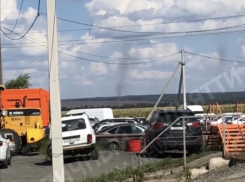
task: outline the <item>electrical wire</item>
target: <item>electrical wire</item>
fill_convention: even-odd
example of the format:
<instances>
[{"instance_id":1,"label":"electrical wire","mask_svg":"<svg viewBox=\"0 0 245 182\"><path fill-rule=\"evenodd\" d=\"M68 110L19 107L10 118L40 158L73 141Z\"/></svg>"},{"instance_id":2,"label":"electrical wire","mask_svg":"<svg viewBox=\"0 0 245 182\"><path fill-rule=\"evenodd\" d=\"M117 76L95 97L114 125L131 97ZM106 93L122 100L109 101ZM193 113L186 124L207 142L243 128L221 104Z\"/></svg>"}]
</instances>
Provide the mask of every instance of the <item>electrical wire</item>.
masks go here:
<instances>
[{"instance_id":1,"label":"electrical wire","mask_svg":"<svg viewBox=\"0 0 245 182\"><path fill-rule=\"evenodd\" d=\"M180 51L169 55L160 57L154 60L149 61L137 62L130 62L126 63L114 62L98 61L94 60L81 57L66 53L59 50L58 51L58 52L64 55L65 55L75 58L83 60L89 62L93 62L106 64L113 65L132 65L147 64L153 62L157 62L157 61L165 59L176 55L180 53ZM32 40L32 38L23 37L26 39L30 41L43 47L48 48L47 46L40 44L37 42ZM71 50L65 49L63 50L69 51ZM71 61L66 61L69 62L73 62ZM15 34L19 35L16 33L15 33ZM73 52L75 52L74 50ZM108 58L110 58L109 56Z\"/></svg>"},{"instance_id":2,"label":"electrical wire","mask_svg":"<svg viewBox=\"0 0 245 182\"><path fill-rule=\"evenodd\" d=\"M62 48L61 49L68 51L73 51L71 52L86 54L91 56L100 57L111 59L128 59L126 58L121 58L109 57L105 56L97 55L81 52L68 49ZM84 58L83 58L76 56L65 53L61 52L63 51L58 51L62 54L63 54L76 58L80 59L84 59L85 61L96 62L108 64L121 64L119 63L105 62L101 61L97 61ZM185 51L185 53L192 54L197 56L201 56L205 58L214 59L224 61L224 60L229 62L236 63L234 60L229 60L214 58L206 56L200 55L193 53ZM134 64L142 64L147 63L154 62L158 60L168 58L163 56L164 57L156 57L154 58L159 58L156 60L145 62L131 63ZM38 42L32 40L30 40L34 38L28 38L26 37L24 38L30 41L43 47L47 48L47 46L43 45ZM143 59L141 60L153 59L154 57L151 58L144 58L132 59L131 57L131 60L136 60ZM240 61L240 63L245 63L245 62ZM171 55L169 56L174 56L175 54ZM125 65L126 65L126 63L122 64ZM8 30L10 29L5 28ZM18 36L18 33L14 33L17 34ZM244 29L243 31L245 31ZM130 62L129 64L131 64Z\"/></svg>"},{"instance_id":3,"label":"electrical wire","mask_svg":"<svg viewBox=\"0 0 245 182\"><path fill-rule=\"evenodd\" d=\"M183 35L176 35L172 36L156 37L160 35L150 35L153 37L141 39L136 39L136 41L141 40L161 39L168 38L188 37L204 35L224 34L229 33L235 33L244 32L245 30L241 29L243 30L227 31L215 32L194 34L190 35L191 34ZM95 40L93 39L85 39L81 40L75 39L71 39L73 40L62 40L57 42L66 42L68 43L63 43L59 45L67 45L72 44L68 42L81 42L87 40ZM31 44L33 43L5 43L1 45L26 45ZM119 40L114 42L128 41L132 39L127 40L128 39L124 40ZM103 42L98 41L94 43L105 43ZM110 37L112 39L117 38L119 37ZM140 37L140 35L135 35L135 37ZM38 41L41 43L45 43L46 45L46 42ZM8 28L2 27L3 28L9 30ZM85 44L92 44L93 42L91 43L86 43ZM80 43L78 43L76 44L80 44ZM84 43L81 43L82 44L84 44ZM106 40L105 42L107 42Z\"/></svg>"},{"instance_id":4,"label":"electrical wire","mask_svg":"<svg viewBox=\"0 0 245 182\"><path fill-rule=\"evenodd\" d=\"M23 4L23 0L21 0L21 2L18 15L15 22L14 26L10 33L7 34L11 34L15 29L18 23L20 15L22 8Z\"/></svg>"},{"instance_id":5,"label":"electrical wire","mask_svg":"<svg viewBox=\"0 0 245 182\"><path fill-rule=\"evenodd\" d=\"M107 28L113 29L116 28L123 28L134 27L143 26L160 25L168 24L179 23L183 23L203 21L209 20L226 19L233 18L244 17L245 15L231 15L233 16L218 17L214 17L198 19L186 20L172 21L157 23L146 24L138 25L126 25L114 27L106 27ZM77 31L83 30L87 30L102 29L100 28L104 29L105 27L99 27L101 26L96 27L95 25L79 22L73 20L63 19L65 18L56 17L59 19L63 21L69 22L72 23L81 24L81 25L94 27L95 28L80 29L62 30L57 31L60 32ZM46 15L48 14L40 12L40 14L47 16ZM117 31L117 29L114 30ZM182 16L181 18L183 18ZM141 31L140 33L142 33Z\"/></svg>"},{"instance_id":6,"label":"electrical wire","mask_svg":"<svg viewBox=\"0 0 245 182\"><path fill-rule=\"evenodd\" d=\"M119 57L112 57L100 55L92 54L79 51L74 51L74 50L61 47L58 48L61 49L62 49L66 51L70 51L72 52L79 53L91 56L110 59L126 60L141 60L156 59L161 59L165 57L165 56L152 57L144 58L135 58ZM36 40L37 41L39 42L38 40L31 38L28 39L33 39L35 42L32 42L36 44ZM48 46L43 45L44 46L45 46L46 49L47 47ZM10 48L8 47L2 47L5 48ZM18 35L18 33L14 33L17 35ZM6 29L10 31L10 30L6 28ZM24 47L23 45L22 49ZM38 45L40 45L39 43Z\"/></svg>"},{"instance_id":7,"label":"electrical wire","mask_svg":"<svg viewBox=\"0 0 245 182\"><path fill-rule=\"evenodd\" d=\"M69 54L59 51L62 54L67 55L71 57L83 60L90 62L94 62L106 64L113 65L126 65L124 66L132 65L137 65L146 64L159 61L162 60L163 60L176 55L180 53L180 51L169 55L165 56L164 57L149 61L139 62L131 62L123 63L117 62L113 62L97 61L93 60L80 57Z\"/></svg>"},{"instance_id":8,"label":"electrical wire","mask_svg":"<svg viewBox=\"0 0 245 182\"><path fill-rule=\"evenodd\" d=\"M2 33L9 39L14 40L19 40L25 37L29 32L32 28L36 22L36 21L40 14L39 15L40 11L40 0L38 0L38 9L37 14L34 20L29 28L24 34L17 38L12 38L7 35L9 34L7 34L3 31L2 27L0 28ZM13 34L13 31L12 32Z\"/></svg>"},{"instance_id":9,"label":"electrical wire","mask_svg":"<svg viewBox=\"0 0 245 182\"><path fill-rule=\"evenodd\" d=\"M190 37L197 36L210 35L214 35L219 34L217 35L231 33L236 33L245 32L245 30L237 30L235 31L227 31L219 32L205 33L201 34L185 35L171 36L155 37L149 38L145 38L139 39L141 38L136 39L118 40L104 41L86 42L80 43L76 43L76 45L81 45L98 44L115 43L119 43L139 41L159 40L161 39L178 38ZM32 47L39 47L37 46L15 46L13 47L3 47L6 48L15 48ZM32 44L34 43L17 43L15 44L25 45ZM69 45L72 43L66 43L64 44L60 44L60 46ZM9 44L1 44L4 45L16 45L13 43ZM41 43L47 44L46 42L42 42L38 41ZM2 27L3 28L7 30L9 30L8 28ZM86 40L92 40L90 39L83 39ZM79 41L81 41L80 39Z\"/></svg>"},{"instance_id":10,"label":"electrical wire","mask_svg":"<svg viewBox=\"0 0 245 182\"><path fill-rule=\"evenodd\" d=\"M245 64L245 61L240 61L225 59L221 58L217 58L209 56L207 56L199 54L186 51L183 51L186 53L192 55L201 57L205 58L210 59L221 61L234 63L238 63Z\"/></svg>"},{"instance_id":11,"label":"electrical wire","mask_svg":"<svg viewBox=\"0 0 245 182\"><path fill-rule=\"evenodd\" d=\"M190 31L171 32L143 32L135 31L123 30L115 29L107 27L99 26L85 23L81 22L73 21L75 20L70 20L58 17L56 17L60 20L68 22L82 25L86 26L95 27L100 29L104 29L113 31L129 33L146 34L175 34L192 33L197 33L213 31L228 29L232 28L236 28L244 26L245 24L236 25L213 29L200 30Z\"/></svg>"},{"instance_id":12,"label":"electrical wire","mask_svg":"<svg viewBox=\"0 0 245 182\"><path fill-rule=\"evenodd\" d=\"M155 60L142 62L137 62L125 63L109 62L98 61L84 58L80 57L65 53L61 51L57 51L60 52L62 54L75 58L84 60L90 62L94 62L106 64L113 64L122 65L139 64L143 64L153 62L160 60L165 59L172 56L179 54L180 52L175 53L164 57L159 58ZM212 57L198 54L186 51L184 51L185 53L193 55L198 56L205 58L212 59L216 60L229 62L236 63L240 63L245 64L245 62L241 61L236 61L232 60L222 59ZM30 41L43 47L47 48L47 46L38 43L38 42L31 40L34 38L30 38L24 37L26 39ZM78 52L71 50L65 49L63 50L69 51ZM18 35L18 33L14 33L17 35ZM95 56L99 56L101 55L97 55ZM107 57L105 58L109 58L111 57ZM9 28L8 30L10 31ZM70 62L69 60L68 62Z\"/></svg>"}]
</instances>

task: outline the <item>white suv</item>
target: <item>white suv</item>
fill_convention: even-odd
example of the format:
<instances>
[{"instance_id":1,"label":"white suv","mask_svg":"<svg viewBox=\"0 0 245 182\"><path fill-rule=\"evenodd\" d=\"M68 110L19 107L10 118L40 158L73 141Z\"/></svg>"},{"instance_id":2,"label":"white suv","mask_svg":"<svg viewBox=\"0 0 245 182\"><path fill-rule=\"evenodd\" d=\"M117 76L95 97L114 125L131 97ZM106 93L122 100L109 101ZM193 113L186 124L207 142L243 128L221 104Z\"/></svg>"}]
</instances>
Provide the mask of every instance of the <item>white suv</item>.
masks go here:
<instances>
[{"instance_id":1,"label":"white suv","mask_svg":"<svg viewBox=\"0 0 245 182\"><path fill-rule=\"evenodd\" d=\"M0 164L2 168L8 168L9 165L11 165L11 154L9 145L7 140L4 135L2 131L0 131Z\"/></svg>"},{"instance_id":2,"label":"white suv","mask_svg":"<svg viewBox=\"0 0 245 182\"><path fill-rule=\"evenodd\" d=\"M80 154L87 154L85 155L91 154L91 158L96 161L99 157L99 154L96 147L96 137L94 131L91 126L89 119L87 115L80 115L78 116L73 116L63 117L62 120L62 131L63 145L64 155L72 155L74 156ZM51 151L52 147L50 142L47 149L47 154L51 157L52 153ZM50 133L50 138L52 135L50 131Z\"/></svg>"}]
</instances>

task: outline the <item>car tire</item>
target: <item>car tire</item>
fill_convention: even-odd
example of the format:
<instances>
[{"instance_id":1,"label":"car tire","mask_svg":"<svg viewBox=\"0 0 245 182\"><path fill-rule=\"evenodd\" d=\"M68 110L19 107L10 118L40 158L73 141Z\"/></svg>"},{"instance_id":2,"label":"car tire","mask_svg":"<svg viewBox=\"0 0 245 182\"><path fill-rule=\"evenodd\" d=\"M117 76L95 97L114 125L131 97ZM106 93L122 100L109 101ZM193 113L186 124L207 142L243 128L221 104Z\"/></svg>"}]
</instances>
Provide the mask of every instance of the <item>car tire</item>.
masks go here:
<instances>
[{"instance_id":1,"label":"car tire","mask_svg":"<svg viewBox=\"0 0 245 182\"><path fill-rule=\"evenodd\" d=\"M26 155L30 152L32 145L33 144L25 144L27 145L23 146L20 152L20 154L25 155Z\"/></svg>"},{"instance_id":2,"label":"car tire","mask_svg":"<svg viewBox=\"0 0 245 182\"><path fill-rule=\"evenodd\" d=\"M99 153L97 149L95 147L91 152L91 159L94 160L98 160L99 156Z\"/></svg>"},{"instance_id":3,"label":"car tire","mask_svg":"<svg viewBox=\"0 0 245 182\"><path fill-rule=\"evenodd\" d=\"M121 150L121 148L119 144L114 142L108 144L108 149L111 150Z\"/></svg>"},{"instance_id":4,"label":"car tire","mask_svg":"<svg viewBox=\"0 0 245 182\"><path fill-rule=\"evenodd\" d=\"M6 158L4 162L3 162L1 167L4 169L7 169L8 167L8 161L7 156L6 154Z\"/></svg>"},{"instance_id":5,"label":"car tire","mask_svg":"<svg viewBox=\"0 0 245 182\"><path fill-rule=\"evenodd\" d=\"M10 158L8 160L8 165L11 165L11 155Z\"/></svg>"},{"instance_id":6,"label":"car tire","mask_svg":"<svg viewBox=\"0 0 245 182\"><path fill-rule=\"evenodd\" d=\"M159 153L154 147L150 147L146 149L146 156L150 158L158 158L159 157Z\"/></svg>"},{"instance_id":7,"label":"car tire","mask_svg":"<svg viewBox=\"0 0 245 182\"><path fill-rule=\"evenodd\" d=\"M194 154L197 155L195 154L200 154L202 152L202 148L193 148L195 149L190 149L188 150L188 154L189 156Z\"/></svg>"},{"instance_id":8,"label":"car tire","mask_svg":"<svg viewBox=\"0 0 245 182\"><path fill-rule=\"evenodd\" d=\"M51 142L47 147L47 148L46 152L49 157L52 158L52 149Z\"/></svg>"}]
</instances>

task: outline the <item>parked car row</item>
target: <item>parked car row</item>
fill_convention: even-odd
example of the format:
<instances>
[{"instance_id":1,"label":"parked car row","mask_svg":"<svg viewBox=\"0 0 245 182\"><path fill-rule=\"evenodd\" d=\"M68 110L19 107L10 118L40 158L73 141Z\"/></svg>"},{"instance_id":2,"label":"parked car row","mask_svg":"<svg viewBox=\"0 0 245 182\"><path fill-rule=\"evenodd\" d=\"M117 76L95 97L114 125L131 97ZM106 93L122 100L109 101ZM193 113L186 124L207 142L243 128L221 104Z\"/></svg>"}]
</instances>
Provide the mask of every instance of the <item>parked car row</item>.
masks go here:
<instances>
[{"instance_id":1,"label":"parked car row","mask_svg":"<svg viewBox=\"0 0 245 182\"><path fill-rule=\"evenodd\" d=\"M149 121L146 121L146 118L139 117L137 118L113 118L110 111L105 109L100 112L90 111L90 115L86 112L75 111L71 112L62 118L62 131L64 154L70 154L74 155L81 154L90 154L92 159L97 159L99 154L96 147L98 143L102 146L112 150L120 150L124 148L128 139L124 134L144 134L147 144L152 143L147 150L148 153L153 153L158 154L168 150L182 150L184 143L189 154L190 153L200 153L203 147L203 138L202 131L204 123L208 121L217 122L218 125L223 119L217 116L204 116L204 114L196 113L189 109L185 110L156 110ZM235 120L240 121L245 121L245 116L243 115L236 117L228 114L225 117L226 123L228 124ZM191 116L191 118L186 118L183 126L183 120L179 120L172 125L175 120L182 116ZM47 151L50 156L52 155L51 148L51 142L47 150ZM100 120L99 118L105 118L106 115L110 118ZM183 133L185 133L185 143L183 137ZM102 135L113 135L109 137ZM96 138L96 134L101 136ZM96 116L91 114L96 113ZM160 136L158 135L164 131Z\"/></svg>"},{"instance_id":2,"label":"parked car row","mask_svg":"<svg viewBox=\"0 0 245 182\"><path fill-rule=\"evenodd\" d=\"M245 117L244 113L224 113L224 118L225 124L245 124ZM207 115L205 116L201 116L200 115L199 120L203 126L207 125L211 125L222 124L223 122L223 117L221 116L211 115Z\"/></svg>"}]
</instances>

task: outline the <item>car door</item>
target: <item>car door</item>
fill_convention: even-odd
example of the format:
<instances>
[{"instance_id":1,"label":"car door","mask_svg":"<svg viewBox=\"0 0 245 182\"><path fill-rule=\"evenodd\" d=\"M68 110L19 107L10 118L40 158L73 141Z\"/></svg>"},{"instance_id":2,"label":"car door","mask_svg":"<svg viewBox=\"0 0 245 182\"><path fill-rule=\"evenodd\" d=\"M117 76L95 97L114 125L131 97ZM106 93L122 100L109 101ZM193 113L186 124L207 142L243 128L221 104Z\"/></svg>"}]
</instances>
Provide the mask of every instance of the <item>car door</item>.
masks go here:
<instances>
[{"instance_id":1,"label":"car door","mask_svg":"<svg viewBox=\"0 0 245 182\"><path fill-rule=\"evenodd\" d=\"M86 123L84 119L77 119L75 122L70 125L67 129L67 131L63 132L62 131L63 142L63 146L65 147L78 145L87 144L87 135L91 133L88 132L90 131L88 127L87 129Z\"/></svg>"},{"instance_id":2,"label":"car door","mask_svg":"<svg viewBox=\"0 0 245 182\"><path fill-rule=\"evenodd\" d=\"M133 133L132 128L132 126L130 125L122 125L124 126L119 126L118 131L117 129L117 134L131 134ZM127 140L130 140L130 138L126 136L127 137L119 137L118 140L120 144L122 149L125 149L126 144Z\"/></svg>"}]
</instances>

